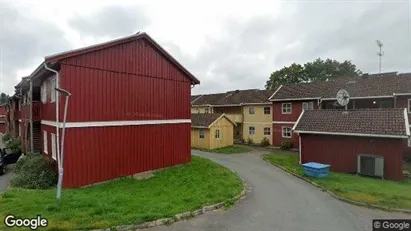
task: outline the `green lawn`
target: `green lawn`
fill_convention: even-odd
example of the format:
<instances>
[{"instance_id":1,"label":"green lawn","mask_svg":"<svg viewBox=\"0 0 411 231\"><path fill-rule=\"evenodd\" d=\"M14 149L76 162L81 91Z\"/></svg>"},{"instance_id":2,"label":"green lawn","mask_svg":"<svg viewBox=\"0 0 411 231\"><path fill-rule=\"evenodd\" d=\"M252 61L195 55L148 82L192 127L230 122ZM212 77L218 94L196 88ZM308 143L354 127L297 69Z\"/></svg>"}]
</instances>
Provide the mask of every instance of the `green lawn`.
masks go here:
<instances>
[{"instance_id":1,"label":"green lawn","mask_svg":"<svg viewBox=\"0 0 411 231\"><path fill-rule=\"evenodd\" d=\"M225 147L213 149L196 149L202 151L215 153L226 154L230 154L245 153L250 151L250 149L246 147L240 146L227 146Z\"/></svg>"},{"instance_id":2,"label":"green lawn","mask_svg":"<svg viewBox=\"0 0 411 231\"><path fill-rule=\"evenodd\" d=\"M87 229L112 227L117 225L136 224L167 217L171 217L176 214L201 208L203 206L225 201L239 194L243 188L240 178L229 170L209 160L193 156L191 163L159 171L150 179L138 181L132 178L126 178L92 187L76 189L63 190L62 202L57 203L55 199L55 189L45 190L31 190L11 189L0 196L0 218L10 213L20 217L33 217L38 214L49 220L48 229L57 230ZM0 222L0 230L4 228L4 222Z\"/></svg>"},{"instance_id":3,"label":"green lawn","mask_svg":"<svg viewBox=\"0 0 411 231\"><path fill-rule=\"evenodd\" d=\"M377 179L355 175L331 172L328 178L318 179L304 176L302 168L298 165L298 156L284 151L280 151L276 153L263 156L264 159L271 163L279 165L301 176L308 178L312 181L338 195L351 200L365 203L394 208L411 209L411 182L409 181L397 182Z\"/></svg>"}]
</instances>

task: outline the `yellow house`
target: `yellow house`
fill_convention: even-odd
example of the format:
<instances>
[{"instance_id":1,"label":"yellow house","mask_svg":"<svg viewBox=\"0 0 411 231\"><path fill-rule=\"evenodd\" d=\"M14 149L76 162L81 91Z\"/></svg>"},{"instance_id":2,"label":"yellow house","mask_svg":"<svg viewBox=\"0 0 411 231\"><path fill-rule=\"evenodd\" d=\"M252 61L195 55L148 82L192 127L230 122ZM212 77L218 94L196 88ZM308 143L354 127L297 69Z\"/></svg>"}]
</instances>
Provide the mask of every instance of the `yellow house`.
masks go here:
<instances>
[{"instance_id":1,"label":"yellow house","mask_svg":"<svg viewBox=\"0 0 411 231\"><path fill-rule=\"evenodd\" d=\"M243 139L246 143L250 138L253 143L260 143L264 138L268 139L270 144L273 144L272 135L273 108L272 103L268 100L274 91L270 90L246 89L248 90L237 90L224 93L197 95L192 96L191 100L191 113L225 113L226 116L237 124L233 132L234 139Z\"/></svg>"},{"instance_id":2,"label":"yellow house","mask_svg":"<svg viewBox=\"0 0 411 231\"><path fill-rule=\"evenodd\" d=\"M192 113L191 146L194 148L213 149L233 145L233 129L236 125L235 123L225 116L225 114L207 113Z\"/></svg>"}]
</instances>

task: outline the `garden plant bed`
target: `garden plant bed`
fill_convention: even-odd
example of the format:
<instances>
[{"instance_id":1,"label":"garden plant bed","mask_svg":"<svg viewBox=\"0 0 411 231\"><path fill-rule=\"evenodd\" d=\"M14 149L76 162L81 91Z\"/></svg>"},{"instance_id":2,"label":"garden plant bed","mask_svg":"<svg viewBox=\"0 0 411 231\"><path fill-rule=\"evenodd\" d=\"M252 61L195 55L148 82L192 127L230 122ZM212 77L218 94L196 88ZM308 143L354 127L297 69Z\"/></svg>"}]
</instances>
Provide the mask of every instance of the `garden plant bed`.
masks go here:
<instances>
[{"instance_id":1,"label":"garden plant bed","mask_svg":"<svg viewBox=\"0 0 411 231\"><path fill-rule=\"evenodd\" d=\"M195 149L201 151L214 153L225 154L232 154L245 153L250 151L250 149L246 147L242 146L238 146L234 145L235 146L229 146L220 148L212 149Z\"/></svg>"},{"instance_id":2,"label":"garden plant bed","mask_svg":"<svg viewBox=\"0 0 411 231\"><path fill-rule=\"evenodd\" d=\"M197 211L208 205L214 205L221 202L233 202L243 190L242 180L234 173L218 164L206 159L193 156L191 163L157 171L152 178L139 181L128 177L91 187L63 190L62 200L58 203L55 198L56 189L42 190L35 190L11 189L0 195L0 216L11 214L20 217L33 217L39 214L50 221L47 229L54 229L68 230L108 228L118 226L139 224L164 218L172 218L176 215L190 211ZM0 224L0 229L4 229L4 224Z\"/></svg>"},{"instance_id":3,"label":"garden plant bed","mask_svg":"<svg viewBox=\"0 0 411 231\"><path fill-rule=\"evenodd\" d=\"M328 192L333 196L344 201L359 205L388 210L395 210L397 211L411 213L411 194L409 193L411 190L411 183L408 179L401 182L382 180L373 178L341 173L330 172L328 178L324 178L320 179L308 177L303 174L303 170L298 161L298 156L293 153L285 151L279 151L275 153L262 156L262 158L266 161L283 169L288 172L313 184L323 189Z\"/></svg>"}]
</instances>

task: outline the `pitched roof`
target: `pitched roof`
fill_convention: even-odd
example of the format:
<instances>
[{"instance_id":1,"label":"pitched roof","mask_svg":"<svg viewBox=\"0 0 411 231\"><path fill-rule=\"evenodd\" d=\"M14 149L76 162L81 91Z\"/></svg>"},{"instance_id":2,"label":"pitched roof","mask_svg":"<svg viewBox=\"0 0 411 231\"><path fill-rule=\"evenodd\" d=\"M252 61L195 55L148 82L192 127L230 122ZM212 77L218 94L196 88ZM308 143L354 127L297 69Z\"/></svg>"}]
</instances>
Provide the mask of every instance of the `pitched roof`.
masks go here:
<instances>
[{"instance_id":1,"label":"pitched roof","mask_svg":"<svg viewBox=\"0 0 411 231\"><path fill-rule=\"evenodd\" d=\"M67 51L56 54L50 55L45 57L45 61L39 65L35 71L30 76L33 77L43 70L44 72L44 63L55 63L63 59L79 55L97 50L103 49L125 43L140 39L145 39L149 42L169 60L188 76L194 84L198 84L201 82L182 65L163 48L153 39L146 33L142 31L142 33L139 32L130 36L124 37L106 42L90 46L72 50Z\"/></svg>"},{"instance_id":2,"label":"pitched roof","mask_svg":"<svg viewBox=\"0 0 411 231\"><path fill-rule=\"evenodd\" d=\"M191 119L192 127L208 127L218 119L223 116L229 120L233 125L237 125L235 123L225 116L225 114L217 113L195 113L191 115Z\"/></svg>"},{"instance_id":3,"label":"pitched roof","mask_svg":"<svg viewBox=\"0 0 411 231\"><path fill-rule=\"evenodd\" d=\"M335 110L331 109L323 110L305 110L300 116L293 129L297 132L304 133L319 134L342 135L377 137L406 138L409 134L408 114L407 114L406 109L394 108L387 109L364 109L342 110Z\"/></svg>"},{"instance_id":4,"label":"pitched roof","mask_svg":"<svg viewBox=\"0 0 411 231\"><path fill-rule=\"evenodd\" d=\"M271 103L268 99L273 93L275 91L271 90L248 89L246 90L239 90L229 91L225 93L207 94L203 95L192 102L193 105L238 105L242 104L265 103Z\"/></svg>"},{"instance_id":5,"label":"pitched roof","mask_svg":"<svg viewBox=\"0 0 411 231\"><path fill-rule=\"evenodd\" d=\"M355 77L338 77L329 81L297 84L283 85L279 89L270 99L271 101L295 100L306 98L316 98L335 99L337 91L343 88L349 92L351 98L356 97L391 96L395 93L411 93L411 74L407 73L397 75L396 72L385 73L359 76Z\"/></svg>"}]
</instances>

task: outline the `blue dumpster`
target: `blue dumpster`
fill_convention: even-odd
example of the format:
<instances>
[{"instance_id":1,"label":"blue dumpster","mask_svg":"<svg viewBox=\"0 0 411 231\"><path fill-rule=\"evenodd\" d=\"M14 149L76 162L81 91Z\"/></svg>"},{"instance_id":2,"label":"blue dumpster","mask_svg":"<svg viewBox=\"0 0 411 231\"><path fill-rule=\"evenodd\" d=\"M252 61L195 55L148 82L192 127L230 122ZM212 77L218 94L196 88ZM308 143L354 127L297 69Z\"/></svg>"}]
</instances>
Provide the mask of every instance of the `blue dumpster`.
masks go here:
<instances>
[{"instance_id":1,"label":"blue dumpster","mask_svg":"<svg viewBox=\"0 0 411 231\"><path fill-rule=\"evenodd\" d=\"M309 163L302 164L304 171L305 175L306 175L317 178L324 178L328 176L330 165L323 164L314 162L307 162Z\"/></svg>"}]
</instances>

